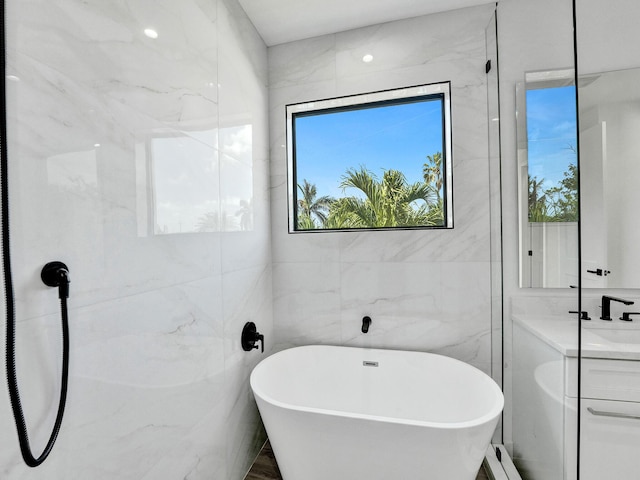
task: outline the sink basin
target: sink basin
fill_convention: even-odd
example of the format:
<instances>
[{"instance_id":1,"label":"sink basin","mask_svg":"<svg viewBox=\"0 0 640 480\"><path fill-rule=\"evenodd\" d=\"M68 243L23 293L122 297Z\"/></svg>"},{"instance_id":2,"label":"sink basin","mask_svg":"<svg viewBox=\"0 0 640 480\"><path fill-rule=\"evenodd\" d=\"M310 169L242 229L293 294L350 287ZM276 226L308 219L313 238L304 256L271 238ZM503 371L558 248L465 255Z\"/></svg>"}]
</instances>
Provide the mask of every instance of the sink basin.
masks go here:
<instances>
[{"instance_id":1,"label":"sink basin","mask_svg":"<svg viewBox=\"0 0 640 480\"><path fill-rule=\"evenodd\" d=\"M622 329L589 329L592 333L610 342L628 344L640 344L640 330Z\"/></svg>"}]
</instances>

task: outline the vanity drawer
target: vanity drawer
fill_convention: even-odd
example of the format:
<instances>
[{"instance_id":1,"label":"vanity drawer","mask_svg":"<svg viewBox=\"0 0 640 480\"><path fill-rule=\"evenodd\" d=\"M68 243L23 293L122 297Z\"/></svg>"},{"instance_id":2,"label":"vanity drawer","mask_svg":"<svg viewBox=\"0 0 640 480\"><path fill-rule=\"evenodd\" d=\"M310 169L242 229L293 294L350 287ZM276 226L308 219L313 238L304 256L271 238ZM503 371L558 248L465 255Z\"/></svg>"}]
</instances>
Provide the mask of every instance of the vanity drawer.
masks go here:
<instances>
[{"instance_id":1,"label":"vanity drawer","mask_svg":"<svg viewBox=\"0 0 640 480\"><path fill-rule=\"evenodd\" d=\"M640 442L640 404L633 402L622 402L585 399L581 405L581 450L580 459L581 463L580 476L581 480L591 480L614 479L626 480L639 478L640 464L640 457L638 453L638 446Z\"/></svg>"},{"instance_id":2,"label":"vanity drawer","mask_svg":"<svg viewBox=\"0 0 640 480\"><path fill-rule=\"evenodd\" d=\"M582 359L582 398L640 402L640 361L601 359Z\"/></svg>"}]
</instances>

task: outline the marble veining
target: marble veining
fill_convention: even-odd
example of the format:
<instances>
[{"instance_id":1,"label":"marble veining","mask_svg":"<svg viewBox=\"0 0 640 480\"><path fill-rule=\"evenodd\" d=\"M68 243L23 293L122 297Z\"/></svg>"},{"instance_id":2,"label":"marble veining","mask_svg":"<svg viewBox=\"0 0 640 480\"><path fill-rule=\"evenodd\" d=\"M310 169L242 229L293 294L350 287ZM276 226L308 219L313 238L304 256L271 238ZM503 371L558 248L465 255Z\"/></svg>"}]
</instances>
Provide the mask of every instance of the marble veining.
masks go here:
<instances>
[{"instance_id":1,"label":"marble veining","mask_svg":"<svg viewBox=\"0 0 640 480\"><path fill-rule=\"evenodd\" d=\"M265 438L248 385L248 374L261 357L260 352L242 352L238 336L246 320L255 320L272 348L272 313L268 140L267 49L236 0L191 0L176 2L33 1L7 1L8 72L16 77L8 86L8 138L13 260L18 326L17 366L25 411L34 450L41 450L54 414L59 379L60 339L57 295L40 283L39 270L49 260L63 260L71 271L71 361L68 407L58 441L50 458L37 470L22 463L6 394L0 399L0 477L21 480L104 479L157 480L222 478L237 479L243 476ZM156 40L144 35L145 27L157 30Z\"/></svg>"},{"instance_id":2,"label":"marble veining","mask_svg":"<svg viewBox=\"0 0 640 480\"><path fill-rule=\"evenodd\" d=\"M274 315L279 344L278 349L305 343L330 343L436 351L468 361L487 372L491 370L491 223L490 208L487 101L487 79L484 68L487 57L485 31L493 12L493 6L483 6L378 25L269 48L272 200L274 283ZM439 230L287 234L286 167L284 108L287 104L439 81L451 81L454 178L454 230ZM370 315L374 321L367 335L359 331L362 315ZM374 61L365 65L361 59L365 53L373 54ZM309 58L320 58L320 64L309 65Z\"/></svg>"}]
</instances>

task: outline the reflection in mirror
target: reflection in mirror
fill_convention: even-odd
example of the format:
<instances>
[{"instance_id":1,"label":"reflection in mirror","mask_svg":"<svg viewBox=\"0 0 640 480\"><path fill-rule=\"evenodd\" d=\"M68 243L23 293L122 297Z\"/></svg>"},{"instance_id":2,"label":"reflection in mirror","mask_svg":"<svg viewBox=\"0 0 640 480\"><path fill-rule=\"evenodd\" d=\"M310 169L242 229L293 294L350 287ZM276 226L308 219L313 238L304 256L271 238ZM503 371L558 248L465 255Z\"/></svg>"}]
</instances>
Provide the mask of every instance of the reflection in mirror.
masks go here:
<instances>
[{"instance_id":1,"label":"reflection in mirror","mask_svg":"<svg viewBox=\"0 0 640 480\"><path fill-rule=\"evenodd\" d=\"M565 288L577 284L578 266L578 206L576 109L573 70L550 71L527 73L524 82L517 85L517 118L520 236L520 286L538 288Z\"/></svg>"},{"instance_id":2,"label":"reflection in mirror","mask_svg":"<svg viewBox=\"0 0 640 480\"><path fill-rule=\"evenodd\" d=\"M640 227L637 207L640 203L640 121L640 68L579 77L581 181L582 191L581 203L582 219L582 287L603 288L640 288L640 249Z\"/></svg>"},{"instance_id":3,"label":"reflection in mirror","mask_svg":"<svg viewBox=\"0 0 640 480\"><path fill-rule=\"evenodd\" d=\"M253 229L253 206L252 125L240 125L203 131L173 132L153 135L140 142L137 149L137 196L138 236L190 233L245 231Z\"/></svg>"}]
</instances>

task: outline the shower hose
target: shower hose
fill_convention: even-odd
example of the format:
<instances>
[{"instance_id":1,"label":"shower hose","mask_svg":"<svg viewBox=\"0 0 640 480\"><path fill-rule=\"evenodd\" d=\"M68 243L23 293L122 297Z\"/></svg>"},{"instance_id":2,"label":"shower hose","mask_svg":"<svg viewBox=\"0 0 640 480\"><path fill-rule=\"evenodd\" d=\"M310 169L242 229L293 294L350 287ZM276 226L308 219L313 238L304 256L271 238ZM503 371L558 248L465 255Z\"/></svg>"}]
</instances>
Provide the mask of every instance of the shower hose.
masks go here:
<instances>
[{"instance_id":1,"label":"shower hose","mask_svg":"<svg viewBox=\"0 0 640 480\"><path fill-rule=\"evenodd\" d=\"M69 359L69 337L68 316L66 295L60 294L63 340L62 380L57 414L51 435L41 455L36 458L31 451L26 424L19 394L16 373L15 350L15 334L16 326L14 293L11 269L9 225L9 207L7 157L6 80L5 8L5 1L2 0L0 8L0 60L1 64L0 89L0 172L1 206L2 260L4 271L4 286L6 301L6 365L9 394L17 431L21 453L26 464L31 467L36 467L45 461L51 451L59 433L64 412L67 394Z\"/></svg>"}]
</instances>

